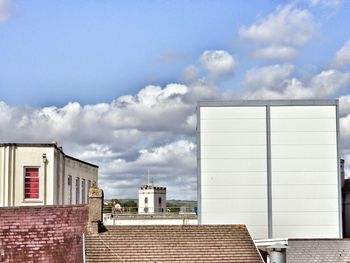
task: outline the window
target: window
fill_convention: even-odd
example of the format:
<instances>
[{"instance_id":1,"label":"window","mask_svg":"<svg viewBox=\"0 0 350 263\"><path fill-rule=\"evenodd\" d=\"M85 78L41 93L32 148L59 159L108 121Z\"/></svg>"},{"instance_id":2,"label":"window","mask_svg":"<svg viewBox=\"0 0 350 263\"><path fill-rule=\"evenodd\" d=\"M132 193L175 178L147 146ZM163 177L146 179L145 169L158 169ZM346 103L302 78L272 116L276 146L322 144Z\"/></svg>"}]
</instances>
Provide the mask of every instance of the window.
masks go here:
<instances>
[{"instance_id":1,"label":"window","mask_svg":"<svg viewBox=\"0 0 350 263\"><path fill-rule=\"evenodd\" d=\"M148 197L145 197L144 200L144 213L148 213L149 209L148 208Z\"/></svg>"},{"instance_id":2,"label":"window","mask_svg":"<svg viewBox=\"0 0 350 263\"><path fill-rule=\"evenodd\" d=\"M81 184L81 191L82 191L81 195L82 199L82 203L86 203L86 198L85 183L85 179L82 179Z\"/></svg>"},{"instance_id":3,"label":"window","mask_svg":"<svg viewBox=\"0 0 350 263\"><path fill-rule=\"evenodd\" d=\"M76 179L76 204L79 204L80 194L80 181L78 177Z\"/></svg>"},{"instance_id":4,"label":"window","mask_svg":"<svg viewBox=\"0 0 350 263\"><path fill-rule=\"evenodd\" d=\"M159 210L160 212L164 212L164 208L160 207L162 206L162 199L160 196L158 199L159 206Z\"/></svg>"},{"instance_id":5,"label":"window","mask_svg":"<svg viewBox=\"0 0 350 263\"><path fill-rule=\"evenodd\" d=\"M89 191L91 187L91 180L88 180L88 184L87 195L87 200L89 204Z\"/></svg>"},{"instance_id":6,"label":"window","mask_svg":"<svg viewBox=\"0 0 350 263\"><path fill-rule=\"evenodd\" d=\"M70 175L68 175L68 187L67 200L68 204L72 204L72 176Z\"/></svg>"},{"instance_id":7,"label":"window","mask_svg":"<svg viewBox=\"0 0 350 263\"><path fill-rule=\"evenodd\" d=\"M40 185L39 178L39 168L25 168L25 189L24 194L25 199L39 199L39 192L40 188L39 185Z\"/></svg>"}]
</instances>

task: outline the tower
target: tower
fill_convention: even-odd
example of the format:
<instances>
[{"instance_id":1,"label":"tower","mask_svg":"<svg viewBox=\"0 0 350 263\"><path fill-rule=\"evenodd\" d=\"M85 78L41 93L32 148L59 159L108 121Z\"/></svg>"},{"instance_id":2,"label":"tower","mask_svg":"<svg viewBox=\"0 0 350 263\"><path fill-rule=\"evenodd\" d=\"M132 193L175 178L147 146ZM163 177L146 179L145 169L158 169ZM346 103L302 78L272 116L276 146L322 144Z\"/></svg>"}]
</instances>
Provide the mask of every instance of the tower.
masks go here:
<instances>
[{"instance_id":1,"label":"tower","mask_svg":"<svg viewBox=\"0 0 350 263\"><path fill-rule=\"evenodd\" d=\"M149 184L148 184L141 186L139 189L139 200L138 205L139 203L138 213L141 214L146 214L165 213L166 211L166 187L160 187Z\"/></svg>"}]
</instances>

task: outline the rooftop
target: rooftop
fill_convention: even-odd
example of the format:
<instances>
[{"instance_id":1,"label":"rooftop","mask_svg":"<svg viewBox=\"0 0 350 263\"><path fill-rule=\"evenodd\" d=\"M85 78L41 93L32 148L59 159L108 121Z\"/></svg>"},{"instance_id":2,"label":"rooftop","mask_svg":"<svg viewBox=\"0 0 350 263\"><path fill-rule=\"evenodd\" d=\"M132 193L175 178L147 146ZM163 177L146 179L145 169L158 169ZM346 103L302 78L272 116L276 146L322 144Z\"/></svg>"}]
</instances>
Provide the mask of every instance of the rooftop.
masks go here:
<instances>
[{"instance_id":1,"label":"rooftop","mask_svg":"<svg viewBox=\"0 0 350 263\"><path fill-rule=\"evenodd\" d=\"M336 263L346 263L350 262L350 239L288 239L287 258L287 262L294 263L310 262L327 263L333 262Z\"/></svg>"},{"instance_id":2,"label":"rooftop","mask_svg":"<svg viewBox=\"0 0 350 263\"><path fill-rule=\"evenodd\" d=\"M155 186L150 184L148 184L141 186L140 189L141 190L153 189L156 190L166 190L166 187Z\"/></svg>"},{"instance_id":3,"label":"rooftop","mask_svg":"<svg viewBox=\"0 0 350 263\"><path fill-rule=\"evenodd\" d=\"M107 231L96 235L86 235L86 256L87 262L194 262L248 262L262 262L260 255L253 242L245 225L160 225L155 226L145 225L138 226L108 226Z\"/></svg>"},{"instance_id":4,"label":"rooftop","mask_svg":"<svg viewBox=\"0 0 350 263\"><path fill-rule=\"evenodd\" d=\"M68 155L64 153L63 148L60 146L55 142L51 143L0 143L0 147L8 146L21 147L52 147L61 152L65 157L81 163L97 168L99 168L97 165L84 161Z\"/></svg>"}]
</instances>

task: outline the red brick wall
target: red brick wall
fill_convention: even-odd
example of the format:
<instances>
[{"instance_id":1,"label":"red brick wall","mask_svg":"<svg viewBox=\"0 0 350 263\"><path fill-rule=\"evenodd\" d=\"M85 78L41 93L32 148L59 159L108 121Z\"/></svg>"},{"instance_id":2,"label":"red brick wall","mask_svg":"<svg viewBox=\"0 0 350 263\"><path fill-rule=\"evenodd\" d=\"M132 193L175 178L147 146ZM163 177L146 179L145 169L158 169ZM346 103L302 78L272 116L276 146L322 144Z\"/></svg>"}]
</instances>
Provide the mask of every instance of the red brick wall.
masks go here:
<instances>
[{"instance_id":1,"label":"red brick wall","mask_svg":"<svg viewBox=\"0 0 350 263\"><path fill-rule=\"evenodd\" d=\"M85 205L75 205L73 206L55 206L21 207L0 207L0 262L83 262L83 233L86 227L88 219L88 207Z\"/></svg>"}]
</instances>

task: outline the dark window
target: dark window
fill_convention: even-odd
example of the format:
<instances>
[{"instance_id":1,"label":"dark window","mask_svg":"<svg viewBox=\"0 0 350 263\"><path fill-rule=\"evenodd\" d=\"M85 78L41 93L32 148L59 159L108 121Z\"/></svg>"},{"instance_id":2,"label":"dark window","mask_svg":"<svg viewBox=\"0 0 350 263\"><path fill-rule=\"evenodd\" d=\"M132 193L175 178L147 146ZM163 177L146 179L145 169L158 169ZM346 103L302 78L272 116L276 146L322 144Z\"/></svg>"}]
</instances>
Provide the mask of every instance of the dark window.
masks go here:
<instances>
[{"instance_id":1,"label":"dark window","mask_svg":"<svg viewBox=\"0 0 350 263\"><path fill-rule=\"evenodd\" d=\"M68 178L68 204L72 204L72 176L69 175Z\"/></svg>"},{"instance_id":2,"label":"dark window","mask_svg":"<svg viewBox=\"0 0 350 263\"><path fill-rule=\"evenodd\" d=\"M88 184L87 193L87 203L89 203L89 191L91 187L91 180L88 180Z\"/></svg>"},{"instance_id":3,"label":"dark window","mask_svg":"<svg viewBox=\"0 0 350 263\"><path fill-rule=\"evenodd\" d=\"M79 204L80 194L80 182L79 178L76 178L76 204Z\"/></svg>"},{"instance_id":4,"label":"dark window","mask_svg":"<svg viewBox=\"0 0 350 263\"><path fill-rule=\"evenodd\" d=\"M85 179L82 179L81 184L81 189L82 193L81 194L82 203L84 204L86 201L85 197L86 198L85 183Z\"/></svg>"}]
</instances>

